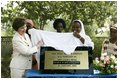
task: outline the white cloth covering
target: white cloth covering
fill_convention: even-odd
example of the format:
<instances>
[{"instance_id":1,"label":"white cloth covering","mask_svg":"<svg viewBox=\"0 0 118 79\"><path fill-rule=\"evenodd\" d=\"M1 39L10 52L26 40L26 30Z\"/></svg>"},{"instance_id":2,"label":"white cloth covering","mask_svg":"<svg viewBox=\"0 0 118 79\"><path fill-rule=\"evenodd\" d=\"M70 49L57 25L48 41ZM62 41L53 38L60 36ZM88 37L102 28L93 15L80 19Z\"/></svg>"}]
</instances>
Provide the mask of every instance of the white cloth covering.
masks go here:
<instances>
[{"instance_id":1,"label":"white cloth covering","mask_svg":"<svg viewBox=\"0 0 118 79\"><path fill-rule=\"evenodd\" d=\"M49 46L53 47L57 50L62 50L65 52L63 53L69 54L73 53L77 46L92 46L90 47L94 48L94 45L90 38L88 36L84 36L85 42L84 44L77 38L73 36L73 33L58 33L45 31L33 29L31 29L30 28L29 33L31 36L32 44L35 45L36 45L38 41L43 40L44 44L44 46Z\"/></svg>"}]
</instances>

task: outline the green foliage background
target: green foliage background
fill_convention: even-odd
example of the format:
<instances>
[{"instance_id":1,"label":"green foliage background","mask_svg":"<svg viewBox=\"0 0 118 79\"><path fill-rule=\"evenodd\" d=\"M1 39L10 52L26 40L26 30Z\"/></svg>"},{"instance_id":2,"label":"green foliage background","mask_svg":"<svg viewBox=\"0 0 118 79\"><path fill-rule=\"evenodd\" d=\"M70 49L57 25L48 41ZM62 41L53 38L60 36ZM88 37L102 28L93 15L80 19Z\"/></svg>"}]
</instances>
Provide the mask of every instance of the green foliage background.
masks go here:
<instances>
[{"instance_id":1,"label":"green foliage background","mask_svg":"<svg viewBox=\"0 0 118 79\"><path fill-rule=\"evenodd\" d=\"M4 35L7 36L11 36L15 33L14 32L11 26L14 18L19 16L32 19L35 23L38 28L43 30L45 28L45 24L46 26L49 20L50 21L54 20L59 17L59 18L63 18L66 22L67 28L66 27L66 32L70 32L71 28L71 24L73 20L77 19L82 20L82 21L84 24L86 32L86 34L90 36L94 42L95 47L93 51L94 55L94 57L99 56L100 56L101 49L102 43L105 38L96 38L95 35L95 30L98 28L103 27L106 20L106 18L107 18L111 17L109 25L113 20L115 23L117 16L117 1L9 1L7 5L3 7L1 7L1 28L4 32ZM7 74L3 74L1 75L5 75ZM5 77L9 77L8 75ZM8 63L7 66L8 68ZM3 51L2 53L4 53Z\"/></svg>"}]
</instances>

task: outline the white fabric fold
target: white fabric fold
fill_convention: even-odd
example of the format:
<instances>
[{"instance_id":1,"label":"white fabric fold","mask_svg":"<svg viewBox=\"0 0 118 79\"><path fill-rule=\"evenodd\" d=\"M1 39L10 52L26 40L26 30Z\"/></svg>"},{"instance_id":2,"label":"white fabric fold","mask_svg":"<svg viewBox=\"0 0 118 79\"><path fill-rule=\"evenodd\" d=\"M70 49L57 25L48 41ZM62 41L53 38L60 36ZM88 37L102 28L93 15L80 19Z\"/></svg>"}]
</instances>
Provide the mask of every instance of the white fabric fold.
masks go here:
<instances>
[{"instance_id":1,"label":"white fabric fold","mask_svg":"<svg viewBox=\"0 0 118 79\"><path fill-rule=\"evenodd\" d=\"M64 53L69 54L70 54L74 52L77 46L89 46L94 47L94 45L90 38L91 37L85 36L84 37L85 41L84 45L78 38L74 37L72 32L70 33L58 33L46 31L38 30L34 29L30 29L29 32L30 36L31 34L31 39L33 46L37 44L38 41L43 40L44 44L44 46L48 46L53 47L57 50L62 50Z\"/></svg>"}]
</instances>

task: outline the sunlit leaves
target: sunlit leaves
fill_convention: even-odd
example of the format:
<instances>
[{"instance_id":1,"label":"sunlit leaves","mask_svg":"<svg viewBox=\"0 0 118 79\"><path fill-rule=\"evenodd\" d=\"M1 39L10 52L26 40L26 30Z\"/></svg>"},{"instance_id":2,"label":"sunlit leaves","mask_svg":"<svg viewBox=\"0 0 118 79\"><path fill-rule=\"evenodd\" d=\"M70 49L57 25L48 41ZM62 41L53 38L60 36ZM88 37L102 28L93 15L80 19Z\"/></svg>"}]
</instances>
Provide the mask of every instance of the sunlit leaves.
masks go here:
<instances>
[{"instance_id":1,"label":"sunlit leaves","mask_svg":"<svg viewBox=\"0 0 118 79\"><path fill-rule=\"evenodd\" d=\"M47 24L47 20L54 20L59 17L64 19L66 21L67 29L66 31L70 31L71 27L71 23L74 19L78 19L82 20L85 26L85 30L87 28L86 24L87 25L91 26L90 30L94 30L93 26L93 20L95 20L98 27L102 27L105 21L105 19L109 17L110 15L113 18L115 18L117 13L116 10L117 6L116 5L116 1L10 1L10 2L7 6L7 10L6 8L2 8L2 19L1 19L3 24L8 22L10 19L10 22L12 22L14 17L21 16L28 18L29 18L35 21L37 25L40 29L43 29L46 24ZM15 5L17 6L12 6Z\"/></svg>"}]
</instances>

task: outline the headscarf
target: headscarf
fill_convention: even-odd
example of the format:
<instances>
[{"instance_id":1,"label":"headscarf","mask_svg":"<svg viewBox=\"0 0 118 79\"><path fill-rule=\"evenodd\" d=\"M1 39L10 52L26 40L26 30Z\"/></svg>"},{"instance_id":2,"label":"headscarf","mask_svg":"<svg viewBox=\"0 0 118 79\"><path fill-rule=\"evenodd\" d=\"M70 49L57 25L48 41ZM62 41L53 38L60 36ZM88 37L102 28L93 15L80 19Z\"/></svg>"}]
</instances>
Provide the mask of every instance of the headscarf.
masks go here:
<instances>
[{"instance_id":1,"label":"headscarf","mask_svg":"<svg viewBox=\"0 0 118 79\"><path fill-rule=\"evenodd\" d=\"M79 34L85 39L85 41L84 45L87 46L91 46L93 50L94 48L94 44L91 39L88 35L86 35L85 31L84 26L81 20L75 20L72 22L79 22L81 26L81 30ZM78 44L79 46L79 43Z\"/></svg>"},{"instance_id":2,"label":"headscarf","mask_svg":"<svg viewBox=\"0 0 118 79\"><path fill-rule=\"evenodd\" d=\"M84 26L81 20L74 20L73 23L75 22L79 22L81 26L81 28L80 35L84 36L83 35L85 36L86 35L85 32Z\"/></svg>"}]
</instances>

